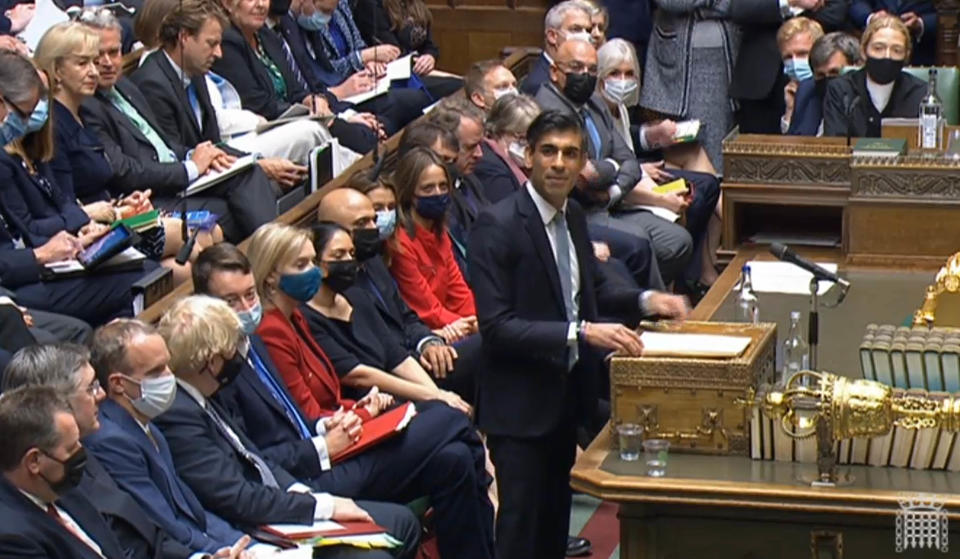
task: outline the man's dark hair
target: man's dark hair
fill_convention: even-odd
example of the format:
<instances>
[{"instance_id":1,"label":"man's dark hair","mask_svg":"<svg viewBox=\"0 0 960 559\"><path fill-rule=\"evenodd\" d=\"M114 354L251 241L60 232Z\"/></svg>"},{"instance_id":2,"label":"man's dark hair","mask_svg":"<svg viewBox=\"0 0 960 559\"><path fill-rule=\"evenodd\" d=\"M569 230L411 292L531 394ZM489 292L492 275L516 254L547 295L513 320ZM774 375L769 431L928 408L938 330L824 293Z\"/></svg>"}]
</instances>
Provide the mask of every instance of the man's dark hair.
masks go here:
<instances>
[{"instance_id":1,"label":"man's dark hair","mask_svg":"<svg viewBox=\"0 0 960 559\"><path fill-rule=\"evenodd\" d=\"M185 31L189 36L196 36L209 18L214 18L221 26L222 30L226 30L230 25L228 17L219 4L211 0L180 0L163 19L158 32L161 44L167 47L176 45L181 31Z\"/></svg>"},{"instance_id":2,"label":"man's dark hair","mask_svg":"<svg viewBox=\"0 0 960 559\"><path fill-rule=\"evenodd\" d=\"M829 33L820 37L813 44L809 56L809 61L811 69L815 70L827 63L830 58L838 51L842 53L850 66L855 66L862 63L859 43L856 38L846 33L837 31Z\"/></svg>"},{"instance_id":3,"label":"man's dark hair","mask_svg":"<svg viewBox=\"0 0 960 559\"><path fill-rule=\"evenodd\" d=\"M252 268L248 259L236 246L226 242L222 242L205 248L198 256L192 267L192 279L195 293L209 295L209 280L215 272L226 271L235 271L245 274L251 273Z\"/></svg>"},{"instance_id":4,"label":"man's dark hair","mask_svg":"<svg viewBox=\"0 0 960 559\"><path fill-rule=\"evenodd\" d=\"M526 136L528 145L530 149L536 149L538 143L546 134L556 132L576 132L581 138L581 143L582 149L585 149L585 140L579 120L575 117L567 113L555 110L548 110L543 112L531 123Z\"/></svg>"},{"instance_id":5,"label":"man's dark hair","mask_svg":"<svg viewBox=\"0 0 960 559\"><path fill-rule=\"evenodd\" d=\"M116 372L126 373L130 372L130 367L127 361L127 347L135 337L153 335L157 333L153 326L135 319L118 319L112 321L96 330L91 341L91 354L90 361L99 382L105 390L108 385L110 375Z\"/></svg>"},{"instance_id":6,"label":"man's dark hair","mask_svg":"<svg viewBox=\"0 0 960 559\"><path fill-rule=\"evenodd\" d=\"M397 156L401 158L415 147L423 147L429 149L439 140L444 147L455 152L459 152L459 143L455 131L460 122L458 116L456 122L452 129L444 126L440 123L432 120L425 120L417 121L407 126L402 135L397 150Z\"/></svg>"},{"instance_id":7,"label":"man's dark hair","mask_svg":"<svg viewBox=\"0 0 960 559\"><path fill-rule=\"evenodd\" d=\"M4 392L24 386L47 386L53 388L64 397L71 397L78 388L77 381L78 373L90 360L90 352L86 347L72 343L53 343L51 344L39 344L25 347L16 352L4 371L2 386Z\"/></svg>"},{"instance_id":8,"label":"man's dark hair","mask_svg":"<svg viewBox=\"0 0 960 559\"><path fill-rule=\"evenodd\" d=\"M61 436L56 426L55 414L60 412L72 414L69 404L58 392L55 388L48 386L23 386L0 395L0 446L3 450L0 454L0 471L8 472L16 468L27 451L34 447L51 452L59 443Z\"/></svg>"}]
</instances>

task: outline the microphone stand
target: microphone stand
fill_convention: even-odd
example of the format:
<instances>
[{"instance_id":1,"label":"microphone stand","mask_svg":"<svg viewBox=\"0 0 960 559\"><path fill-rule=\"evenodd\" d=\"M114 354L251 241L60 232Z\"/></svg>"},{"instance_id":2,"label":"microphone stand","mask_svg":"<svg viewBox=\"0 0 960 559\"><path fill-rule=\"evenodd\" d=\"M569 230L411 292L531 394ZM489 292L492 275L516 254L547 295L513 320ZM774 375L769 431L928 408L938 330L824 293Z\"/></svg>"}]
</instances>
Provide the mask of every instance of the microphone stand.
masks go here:
<instances>
[{"instance_id":1,"label":"microphone stand","mask_svg":"<svg viewBox=\"0 0 960 559\"><path fill-rule=\"evenodd\" d=\"M813 371L818 371L819 318L819 313L820 299L818 291L820 281L832 281L816 274L810 280L809 288L810 292L810 310L808 316L808 361L809 369ZM829 309L838 306L844 299L849 289L850 285L847 281L835 282L835 284L840 286L840 290L838 298L836 302L832 304L825 304Z\"/></svg>"}]
</instances>

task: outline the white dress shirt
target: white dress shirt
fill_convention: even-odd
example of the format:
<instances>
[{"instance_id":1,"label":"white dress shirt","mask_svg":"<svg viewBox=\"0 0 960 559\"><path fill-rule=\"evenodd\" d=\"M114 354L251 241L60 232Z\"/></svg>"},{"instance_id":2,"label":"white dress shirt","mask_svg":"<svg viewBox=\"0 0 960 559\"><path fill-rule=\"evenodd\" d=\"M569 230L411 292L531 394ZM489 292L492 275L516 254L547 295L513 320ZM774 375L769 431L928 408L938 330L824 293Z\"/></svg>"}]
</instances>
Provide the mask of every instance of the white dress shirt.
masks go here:
<instances>
[{"instance_id":1,"label":"white dress shirt","mask_svg":"<svg viewBox=\"0 0 960 559\"><path fill-rule=\"evenodd\" d=\"M533 200L540 216L554 256L555 262L557 262L557 246L556 232L552 222L558 211L532 187L529 181L524 185ZM569 233L569 224L567 232L571 273L571 292L573 300L565 303L571 305L574 316L579 316L580 284L580 277L579 264L574 243ZM577 322L570 322L568 329L567 339L568 345L575 345L577 341ZM565 199L563 209L566 213L567 203Z\"/></svg>"}]
</instances>

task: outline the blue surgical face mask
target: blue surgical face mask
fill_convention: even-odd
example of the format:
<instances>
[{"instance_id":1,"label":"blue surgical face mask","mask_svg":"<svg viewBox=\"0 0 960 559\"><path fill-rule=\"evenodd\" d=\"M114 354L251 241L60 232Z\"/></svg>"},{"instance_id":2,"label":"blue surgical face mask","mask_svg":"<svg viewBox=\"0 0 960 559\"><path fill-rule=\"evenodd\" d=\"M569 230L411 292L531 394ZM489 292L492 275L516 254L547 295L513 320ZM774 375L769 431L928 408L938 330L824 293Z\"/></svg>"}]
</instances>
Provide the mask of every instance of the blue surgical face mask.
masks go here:
<instances>
[{"instance_id":1,"label":"blue surgical face mask","mask_svg":"<svg viewBox=\"0 0 960 559\"><path fill-rule=\"evenodd\" d=\"M48 106L48 101L45 99L40 99L29 119L27 126L27 133L31 133L39 131L47 122L49 117Z\"/></svg>"},{"instance_id":2,"label":"blue surgical face mask","mask_svg":"<svg viewBox=\"0 0 960 559\"><path fill-rule=\"evenodd\" d=\"M415 201L415 207L418 214L422 217L429 220L441 220L445 215L450 202L450 197L449 193L445 193L437 195L417 197Z\"/></svg>"},{"instance_id":3,"label":"blue surgical face mask","mask_svg":"<svg viewBox=\"0 0 960 559\"><path fill-rule=\"evenodd\" d=\"M306 30L311 31L318 31L327 25L328 25L332 17L332 15L316 10L310 16L302 15L298 16L297 21L300 26Z\"/></svg>"},{"instance_id":4,"label":"blue surgical face mask","mask_svg":"<svg viewBox=\"0 0 960 559\"><path fill-rule=\"evenodd\" d=\"M244 333L251 336L256 330L262 318L262 306L258 299L253 307L247 310L241 311L237 313L241 321Z\"/></svg>"},{"instance_id":5,"label":"blue surgical face mask","mask_svg":"<svg viewBox=\"0 0 960 559\"><path fill-rule=\"evenodd\" d=\"M802 81L813 77L813 72L809 64L809 58L792 57L792 58L783 62L784 68L784 74L788 76L791 80L798 81Z\"/></svg>"},{"instance_id":6,"label":"blue surgical face mask","mask_svg":"<svg viewBox=\"0 0 960 559\"><path fill-rule=\"evenodd\" d=\"M386 239L392 236L396 227L396 209L391 210L382 210L376 212L376 223L379 233L380 239Z\"/></svg>"},{"instance_id":7,"label":"blue surgical face mask","mask_svg":"<svg viewBox=\"0 0 960 559\"><path fill-rule=\"evenodd\" d=\"M313 266L309 269L299 273L282 275L278 283L278 288L284 293L294 299L301 302L306 302L312 299L319 289L321 284L322 276L321 270L317 266Z\"/></svg>"},{"instance_id":8,"label":"blue surgical face mask","mask_svg":"<svg viewBox=\"0 0 960 559\"><path fill-rule=\"evenodd\" d=\"M20 114L7 105L7 115L2 123L0 123L0 142L4 146L23 137L27 132L27 123Z\"/></svg>"}]
</instances>

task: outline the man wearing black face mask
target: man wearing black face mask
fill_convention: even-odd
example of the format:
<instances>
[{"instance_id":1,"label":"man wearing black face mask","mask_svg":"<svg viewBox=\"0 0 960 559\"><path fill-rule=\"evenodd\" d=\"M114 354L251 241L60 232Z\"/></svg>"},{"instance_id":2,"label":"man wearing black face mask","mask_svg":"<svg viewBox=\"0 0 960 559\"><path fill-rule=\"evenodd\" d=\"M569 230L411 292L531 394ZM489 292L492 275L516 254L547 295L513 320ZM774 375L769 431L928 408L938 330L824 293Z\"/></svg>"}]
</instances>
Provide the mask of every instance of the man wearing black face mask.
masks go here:
<instances>
[{"instance_id":1,"label":"man wearing black face mask","mask_svg":"<svg viewBox=\"0 0 960 559\"><path fill-rule=\"evenodd\" d=\"M877 15L872 17L861 39L861 49L867 60L864 68L844 75L834 80L827 88L823 106L824 120L824 134L830 136L877 137L881 136L881 119L891 117L914 118L918 116L920 103L926 93L927 86L926 82L901 71L911 55L911 43L910 32L900 19L885 15Z\"/></svg>"},{"instance_id":2,"label":"man wearing black face mask","mask_svg":"<svg viewBox=\"0 0 960 559\"><path fill-rule=\"evenodd\" d=\"M86 459L85 452L79 441L79 430L69 404L51 387L28 386L6 392L0 399L0 446L5 450L0 455L0 468L4 472L0 484L0 557L44 557L52 559L122 559L123 555L119 544L104 520L88 500L76 492L69 492L82 478Z\"/></svg>"},{"instance_id":3,"label":"man wearing black face mask","mask_svg":"<svg viewBox=\"0 0 960 559\"><path fill-rule=\"evenodd\" d=\"M814 74L813 79L799 81L796 93L793 113L788 121L787 135L818 136L823 134L823 114L822 109L828 85L840 75L844 67L862 65L859 42L853 36L839 31L826 34L815 41L810 51L809 62Z\"/></svg>"},{"instance_id":4,"label":"man wearing black face mask","mask_svg":"<svg viewBox=\"0 0 960 559\"><path fill-rule=\"evenodd\" d=\"M605 101L596 93L597 55L593 46L581 40L567 40L560 46L550 71L551 82L543 85L536 95L536 100L543 110L556 110L576 116L584 128L587 160L572 195L587 211L591 239L610 244L617 241L606 237L605 229L610 229L646 239L654 249L663 282L668 285L677 278L690 259L693 249L693 238L683 227L635 206L663 206L663 198L649 190L656 185L649 177L644 177L636 156L626 144L622 136L614 127L613 118ZM673 211L682 212L682 208L672 207Z\"/></svg>"}]
</instances>

